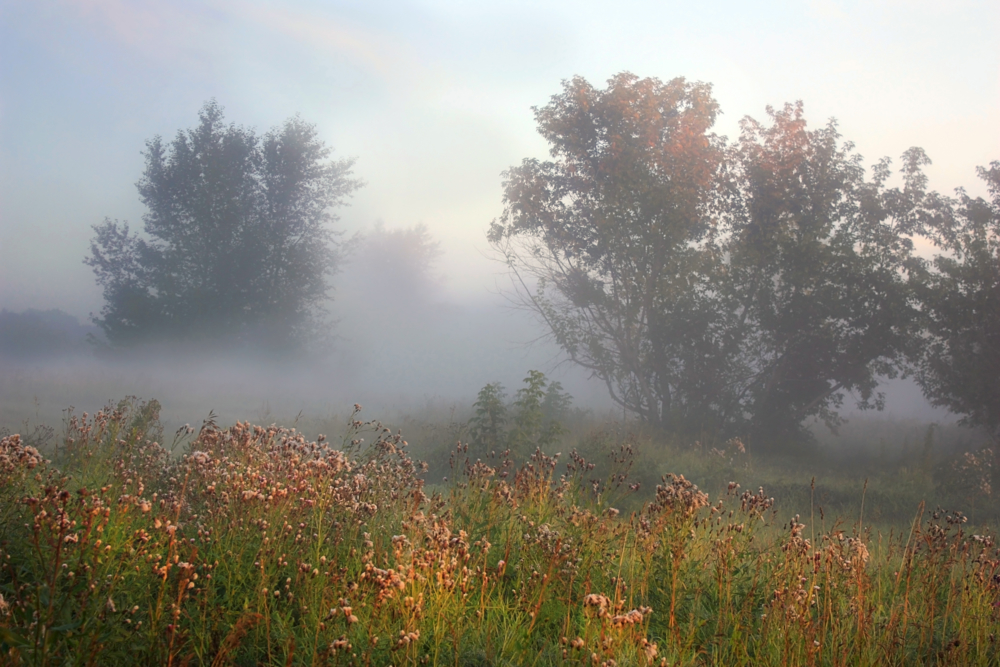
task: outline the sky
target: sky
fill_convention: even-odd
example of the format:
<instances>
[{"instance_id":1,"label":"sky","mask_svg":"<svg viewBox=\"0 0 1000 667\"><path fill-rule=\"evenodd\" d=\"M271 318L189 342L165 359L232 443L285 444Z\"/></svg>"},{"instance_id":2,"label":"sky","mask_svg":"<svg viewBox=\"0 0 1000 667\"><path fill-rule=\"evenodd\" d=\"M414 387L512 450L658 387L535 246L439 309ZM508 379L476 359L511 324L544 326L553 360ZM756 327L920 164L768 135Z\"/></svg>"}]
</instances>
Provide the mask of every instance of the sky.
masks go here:
<instances>
[{"instance_id":1,"label":"sky","mask_svg":"<svg viewBox=\"0 0 1000 667\"><path fill-rule=\"evenodd\" d=\"M424 223L443 246L442 267L449 288L468 297L487 294L500 267L489 260L484 230L502 210L500 172L527 157L545 157L548 148L536 132L530 107L545 104L566 79L578 74L599 85L621 70L666 80L679 76L712 83L723 114L715 130L734 139L742 116L764 117L766 106L802 99L814 127L834 116L869 164L918 144L932 157L931 187L948 192L960 185L982 193L973 168L1000 157L1000 5L994 1L736 2L502 2L366 2L217 0L0 0L0 308L53 307L83 318L100 307L100 292L83 261L94 225L107 216L140 225L143 211L136 192L145 140L195 126L201 105L215 97L231 121L264 131L296 113L315 125L337 156L357 158L355 173L368 184L341 213L342 229L367 230L380 219L389 228Z\"/></svg>"},{"instance_id":2,"label":"sky","mask_svg":"<svg viewBox=\"0 0 1000 667\"><path fill-rule=\"evenodd\" d=\"M502 211L501 172L528 157L545 158L548 146L536 133L531 107L544 105L565 80L579 74L599 86L616 73L710 82L723 112L715 131L734 139L743 116L765 117L765 108L801 99L814 128L833 116L869 165L886 155L896 158L914 144L924 148L935 163L928 170L931 188L946 192L963 185L973 194L985 194L974 168L1000 158L1000 4L993 0L738 1L674 2L539 1L461 2L447 0L338 2L327 0L0 0L0 308L59 308L82 319L101 308L101 294L84 260L94 226L107 216L140 225L143 211L134 185L142 173L144 142L158 134L168 139L197 123L197 110L213 97L225 108L227 120L264 131L297 114L314 125L337 157L356 157L355 175L367 183L340 213L340 227L350 233L372 229L380 220L388 230L422 224L441 245L441 288L454 301L483 305L495 302L503 267L490 259L485 229Z\"/></svg>"}]
</instances>

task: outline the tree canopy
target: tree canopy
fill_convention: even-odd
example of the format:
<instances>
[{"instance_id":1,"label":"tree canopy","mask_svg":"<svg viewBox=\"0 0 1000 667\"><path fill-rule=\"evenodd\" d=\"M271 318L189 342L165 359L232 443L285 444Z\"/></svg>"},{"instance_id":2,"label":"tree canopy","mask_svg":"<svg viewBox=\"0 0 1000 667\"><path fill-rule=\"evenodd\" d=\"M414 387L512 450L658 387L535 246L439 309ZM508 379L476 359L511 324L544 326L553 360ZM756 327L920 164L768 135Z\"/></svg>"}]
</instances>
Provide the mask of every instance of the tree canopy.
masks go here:
<instances>
[{"instance_id":1,"label":"tree canopy","mask_svg":"<svg viewBox=\"0 0 1000 667\"><path fill-rule=\"evenodd\" d=\"M1000 443L1000 162L994 160L989 168L979 167L978 174L987 184L989 199L973 198L959 188L957 200L940 207L939 214L930 219L928 231L938 247L944 251L925 266L926 272L919 283L926 335L925 345L920 361L918 377L926 395L934 404L963 415L966 424L987 428L995 441Z\"/></svg>"},{"instance_id":2,"label":"tree canopy","mask_svg":"<svg viewBox=\"0 0 1000 667\"><path fill-rule=\"evenodd\" d=\"M352 160L330 160L331 150L320 140L315 127L296 116L259 137L254 130L224 122L223 109L213 99L200 110L198 127L180 132L168 145L158 136L146 143L145 169L136 187L147 210L143 218L145 236L133 233L127 224L107 219L96 227L88 259L104 292L105 305L96 321L112 345L124 346L158 340L220 340L227 344L290 348L317 336L331 275L336 272L341 256L334 207L341 205L361 183L351 178Z\"/></svg>"},{"instance_id":3,"label":"tree canopy","mask_svg":"<svg viewBox=\"0 0 1000 667\"><path fill-rule=\"evenodd\" d=\"M516 275L528 306L541 316L555 338L572 359L605 382L612 398L648 421L665 426L713 418L718 409L713 387L725 383L728 371L722 323L728 315L710 297L711 248L704 243L712 228L704 210L723 151L719 139L709 132L718 110L709 86L676 79L667 83L623 74L613 78L602 92L579 77L565 83L563 92L534 113L541 134L550 142L553 161L528 160L504 173L504 213L491 227L489 236Z\"/></svg>"},{"instance_id":4,"label":"tree canopy","mask_svg":"<svg viewBox=\"0 0 1000 667\"><path fill-rule=\"evenodd\" d=\"M921 306L913 285L921 265L911 239L940 214L942 198L926 191L926 154L916 147L902 155L902 187L890 187L890 160L882 159L867 176L860 155L839 135L834 120L816 129L808 128L801 103L768 110L769 123L744 118L739 139L732 144L710 132L719 111L708 84L640 78L625 72L612 78L602 91L578 77L564 83L562 92L534 112L539 131L549 142L552 161L526 160L504 173L504 213L491 224L488 238L510 268L520 303L536 313L568 356L605 382L613 400L648 422L690 435L738 435L763 448L800 438L804 420L818 418L835 428L839 409L850 394L861 409L882 407L879 379L907 372L920 349Z\"/></svg>"},{"instance_id":5,"label":"tree canopy","mask_svg":"<svg viewBox=\"0 0 1000 667\"><path fill-rule=\"evenodd\" d=\"M921 149L912 148L903 155L903 189L885 187L891 174L887 158L875 166L872 180L866 180L862 160L851 143L842 141L834 121L812 131L807 126L801 103L768 110L769 125L746 117L739 140L731 147L715 207L722 222L721 292L730 292L742 326L737 332L746 366L731 398L736 423L748 422L751 437L779 439L797 435L803 419L817 416L834 428L847 391L862 409L881 407L884 397L877 389L880 377L896 377L906 367L916 345L917 306L908 279L914 267L912 235L917 231L927 205L926 180L921 170L929 161Z\"/></svg>"}]
</instances>

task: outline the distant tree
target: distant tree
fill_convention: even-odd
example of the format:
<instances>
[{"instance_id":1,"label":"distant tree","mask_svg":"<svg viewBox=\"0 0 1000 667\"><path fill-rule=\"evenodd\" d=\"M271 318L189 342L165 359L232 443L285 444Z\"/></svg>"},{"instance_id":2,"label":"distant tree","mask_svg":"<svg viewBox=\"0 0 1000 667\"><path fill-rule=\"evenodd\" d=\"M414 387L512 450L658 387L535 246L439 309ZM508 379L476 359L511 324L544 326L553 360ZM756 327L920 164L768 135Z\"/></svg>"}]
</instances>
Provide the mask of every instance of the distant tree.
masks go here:
<instances>
[{"instance_id":1,"label":"distant tree","mask_svg":"<svg viewBox=\"0 0 1000 667\"><path fill-rule=\"evenodd\" d=\"M549 142L554 161L527 159L504 173L504 212L490 227L489 240L511 269L521 303L536 313L569 357L601 379L615 402L655 425L693 431L718 420L720 393L731 380L735 350L730 334L731 312L713 285L717 263L710 237L713 225L705 210L723 153L721 140L709 132L719 110L708 85L675 79L666 83L625 73L613 77L601 91L579 77L563 83L563 91L534 112L539 131Z\"/></svg>"},{"instance_id":2,"label":"distant tree","mask_svg":"<svg viewBox=\"0 0 1000 667\"><path fill-rule=\"evenodd\" d=\"M973 198L960 188L953 207L942 206L942 214L933 219L927 230L939 248L945 252L934 257L918 285L927 333L927 341L919 365L918 379L926 395L932 403L962 415L964 423L985 428L990 432L996 445L1000 445L1000 161L993 161L989 169L978 167L978 176L987 183L989 199ZM996 464L1000 464L1000 447L996 447Z\"/></svg>"},{"instance_id":3,"label":"distant tree","mask_svg":"<svg viewBox=\"0 0 1000 667\"><path fill-rule=\"evenodd\" d=\"M260 137L251 129L224 123L222 108L213 100L201 109L197 128L180 132L168 145L158 136L146 143L146 167L137 187L148 212L143 216L145 237L131 233L127 224L109 220L96 227L88 259L104 292L105 307L95 319L111 344L119 346L160 339L219 339L238 344L295 347L315 334L330 278L341 258L338 234L330 226L338 219L330 210L343 202L361 183L350 178L353 160L329 161L330 151L318 137L315 127L295 117Z\"/></svg>"},{"instance_id":4,"label":"distant tree","mask_svg":"<svg viewBox=\"0 0 1000 667\"><path fill-rule=\"evenodd\" d=\"M372 230L358 239L358 246L351 256L350 264L358 268L355 280L366 296L376 301L376 306L409 309L422 307L434 299L441 286L439 277L435 273L434 268L442 253L440 241L434 240L425 224L419 223L411 227L388 229L379 221Z\"/></svg>"},{"instance_id":5,"label":"distant tree","mask_svg":"<svg viewBox=\"0 0 1000 667\"><path fill-rule=\"evenodd\" d=\"M94 327L81 325L76 317L57 309L45 310L27 309L22 312L16 312L3 309L0 313L0 355L16 359L36 359L80 353L86 350L88 336L93 335Z\"/></svg>"},{"instance_id":6,"label":"distant tree","mask_svg":"<svg viewBox=\"0 0 1000 667\"><path fill-rule=\"evenodd\" d=\"M859 408L881 408L885 397L876 390L881 377L895 377L904 367L918 340L917 309L907 277L914 267L911 236L918 231L935 198L925 192L926 179L921 170L929 161L921 149L910 149L903 157L903 189L887 188L889 160L878 163L869 181L851 143L842 141L833 121L815 130L808 130L800 103L775 110L768 108L770 124L744 119L741 137L731 148L717 206L723 227L727 282L721 288L731 291L743 326L740 331L747 372L732 398L732 421L747 420L753 445L766 447L790 440L801 441L803 419L816 416L835 428L846 393L854 394Z\"/></svg>"},{"instance_id":7,"label":"distant tree","mask_svg":"<svg viewBox=\"0 0 1000 667\"><path fill-rule=\"evenodd\" d=\"M546 450L555 445L567 430L561 421L571 409L572 397L563 391L560 382L550 382L541 371L531 370L524 379L524 386L515 395L511 406L505 403L505 395L502 385L495 383L488 384L481 389L474 405L475 413L469 422L470 430L470 442L474 447L477 454L487 455L494 452L498 453L509 448L513 455L521 459L527 458L538 448Z\"/></svg>"},{"instance_id":8,"label":"distant tree","mask_svg":"<svg viewBox=\"0 0 1000 667\"><path fill-rule=\"evenodd\" d=\"M512 428L508 436L511 450L519 457L525 458L531 455L535 449L550 444L549 434L545 428L542 404L545 398L547 382L543 373L532 369L524 380L525 387L519 389L514 398Z\"/></svg>"},{"instance_id":9,"label":"distant tree","mask_svg":"<svg viewBox=\"0 0 1000 667\"><path fill-rule=\"evenodd\" d=\"M546 424L553 423L562 423L569 415L572 405L572 396L568 393L564 391L561 383L557 381L550 381L541 404L541 408L543 419Z\"/></svg>"}]
</instances>

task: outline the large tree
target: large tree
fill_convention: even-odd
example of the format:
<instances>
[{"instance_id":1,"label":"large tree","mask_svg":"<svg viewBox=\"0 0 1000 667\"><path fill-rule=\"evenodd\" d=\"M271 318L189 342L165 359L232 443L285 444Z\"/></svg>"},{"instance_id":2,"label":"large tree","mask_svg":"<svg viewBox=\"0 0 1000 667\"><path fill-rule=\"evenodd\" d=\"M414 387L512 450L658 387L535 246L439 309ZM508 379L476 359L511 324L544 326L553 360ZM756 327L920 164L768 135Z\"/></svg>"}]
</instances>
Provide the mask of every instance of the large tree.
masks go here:
<instances>
[{"instance_id":1,"label":"large tree","mask_svg":"<svg viewBox=\"0 0 1000 667\"><path fill-rule=\"evenodd\" d=\"M834 122L810 131L800 103L769 110L770 123L744 119L740 138L731 148L717 206L724 225L728 285L739 307L748 373L731 399L735 418L749 422L746 430L759 447L800 439L803 419L818 416L834 427L838 420L837 410L851 393L861 408L880 408L884 398L877 388L881 377L894 377L904 368L916 342L917 311L907 277L914 267L911 236L919 229L932 196L925 193L926 179L920 169L929 162L921 149L910 149L903 157L903 188L886 188L890 161L880 161L867 181L861 158L840 136Z\"/></svg>"},{"instance_id":2,"label":"large tree","mask_svg":"<svg viewBox=\"0 0 1000 667\"><path fill-rule=\"evenodd\" d=\"M158 136L146 143L144 174L136 186L147 212L143 217L145 236L132 233L127 225L108 220L96 227L88 263L104 289L105 305L96 321L114 346L164 339L208 339L273 347L295 347L315 334L329 286L328 279L337 269L341 251L332 211L361 184L350 177L353 160L330 161L331 151L318 137L315 127L295 117L259 137L254 130L225 123L222 108L213 100L201 109L197 128L179 132L168 145Z\"/></svg>"},{"instance_id":3,"label":"large tree","mask_svg":"<svg viewBox=\"0 0 1000 667\"><path fill-rule=\"evenodd\" d=\"M927 337L918 377L926 395L934 403L963 416L965 423L987 429L996 443L1000 443L1000 162L994 161L988 169L980 167L977 173L987 183L989 199L973 198L960 188L957 200L941 207L941 214L932 220L927 230L940 249L947 251L933 259L919 284ZM995 474L1000 475L1000 447L995 448L997 456Z\"/></svg>"},{"instance_id":4,"label":"large tree","mask_svg":"<svg viewBox=\"0 0 1000 667\"><path fill-rule=\"evenodd\" d=\"M731 146L709 132L718 111L707 84L642 79L625 72L599 91L579 77L564 83L563 92L534 113L540 132L550 144L553 161L528 160L504 173L504 212L491 226L489 237L510 267L521 303L535 312L568 356L606 382L612 399L648 422L682 432L749 436L761 448L800 437L803 420L817 416L835 426L838 406L852 393L862 408L880 408L879 378L900 373L915 348L917 311L907 275L915 268L910 236L921 228L935 196L925 193L924 152L913 148L904 155L904 188L888 188L889 160L880 161L869 180L851 143L842 141L833 122L814 131L807 128L801 104L770 111L770 124L744 119L741 138Z\"/></svg>"},{"instance_id":5,"label":"large tree","mask_svg":"<svg viewBox=\"0 0 1000 667\"><path fill-rule=\"evenodd\" d=\"M677 79L668 82L622 73L609 81L606 90L598 90L581 77L573 78L546 106L534 109L538 130L550 143L553 161L528 160L504 173L504 212L491 226L489 239L511 268L522 303L538 314L569 357L605 382L613 400L652 424L692 430L712 425L718 417L720 392L732 372L731 314L713 284L718 261L711 243L711 221L705 213L714 177L722 156L722 142L710 131L718 110L709 85Z\"/></svg>"}]
</instances>

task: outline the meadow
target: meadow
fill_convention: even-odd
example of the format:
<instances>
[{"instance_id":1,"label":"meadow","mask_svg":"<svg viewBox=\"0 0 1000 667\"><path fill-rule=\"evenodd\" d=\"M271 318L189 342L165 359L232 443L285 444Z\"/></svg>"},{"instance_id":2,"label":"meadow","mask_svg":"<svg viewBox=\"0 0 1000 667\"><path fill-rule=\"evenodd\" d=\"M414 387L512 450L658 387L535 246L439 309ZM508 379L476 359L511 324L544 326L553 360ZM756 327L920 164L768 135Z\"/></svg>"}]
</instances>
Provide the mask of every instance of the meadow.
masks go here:
<instances>
[{"instance_id":1,"label":"meadow","mask_svg":"<svg viewBox=\"0 0 1000 667\"><path fill-rule=\"evenodd\" d=\"M159 403L129 398L91 414L67 414L61 429L34 428L3 437L0 450L0 665L333 665L1000 665L1000 553L988 470L960 431L920 427L902 438L898 424L880 436L870 422L868 446L832 454L815 444L807 457L764 457L735 441L705 444L676 441L633 424L573 412L555 447L524 454L469 449L468 406L444 413L399 415L392 427L354 413L273 424L218 424L217 418L163 433Z\"/></svg>"}]
</instances>

